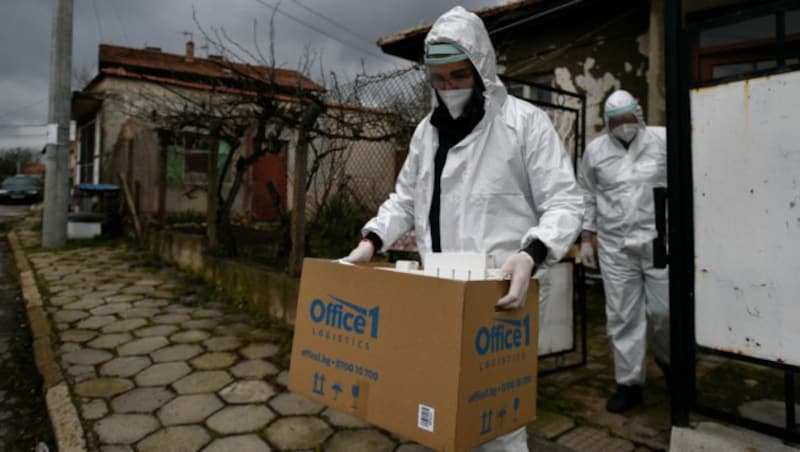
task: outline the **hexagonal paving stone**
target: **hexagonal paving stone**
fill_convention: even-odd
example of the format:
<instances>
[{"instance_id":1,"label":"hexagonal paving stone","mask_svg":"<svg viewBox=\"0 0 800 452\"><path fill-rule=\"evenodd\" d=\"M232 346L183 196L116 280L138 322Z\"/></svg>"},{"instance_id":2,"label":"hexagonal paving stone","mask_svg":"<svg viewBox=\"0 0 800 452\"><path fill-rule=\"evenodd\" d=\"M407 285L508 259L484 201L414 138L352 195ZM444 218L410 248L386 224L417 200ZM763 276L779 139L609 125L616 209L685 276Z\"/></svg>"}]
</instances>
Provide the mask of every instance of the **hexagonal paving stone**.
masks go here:
<instances>
[{"instance_id":1,"label":"hexagonal paving stone","mask_svg":"<svg viewBox=\"0 0 800 452\"><path fill-rule=\"evenodd\" d=\"M190 307L174 304L164 309L166 310L165 311L175 314L189 314L195 309Z\"/></svg>"},{"instance_id":2,"label":"hexagonal paving stone","mask_svg":"<svg viewBox=\"0 0 800 452\"><path fill-rule=\"evenodd\" d=\"M152 318L153 323L160 324L179 324L183 322L187 321L192 318L185 314L165 314L163 315L159 315Z\"/></svg>"},{"instance_id":3,"label":"hexagonal paving stone","mask_svg":"<svg viewBox=\"0 0 800 452\"><path fill-rule=\"evenodd\" d=\"M155 351L169 344L169 342L164 336L153 336L151 337L147 337L134 340L123 345L118 348L118 354L122 356L139 355L145 355Z\"/></svg>"},{"instance_id":4,"label":"hexagonal paving stone","mask_svg":"<svg viewBox=\"0 0 800 452\"><path fill-rule=\"evenodd\" d=\"M91 313L96 316L117 314L126 310L131 309L131 303L111 303L91 309Z\"/></svg>"},{"instance_id":5,"label":"hexagonal paving stone","mask_svg":"<svg viewBox=\"0 0 800 452\"><path fill-rule=\"evenodd\" d=\"M94 429L102 443L111 444L132 444L154 431L159 427L159 423L153 416L137 414L114 414L95 423Z\"/></svg>"},{"instance_id":6,"label":"hexagonal paving stone","mask_svg":"<svg viewBox=\"0 0 800 452\"><path fill-rule=\"evenodd\" d=\"M63 296L60 295L49 298L49 304L56 306L65 306L70 304L76 301L78 297L70 296ZM51 291L56 287L50 287Z\"/></svg>"},{"instance_id":7,"label":"hexagonal paving stone","mask_svg":"<svg viewBox=\"0 0 800 452\"><path fill-rule=\"evenodd\" d=\"M63 355L62 359L68 363L82 365L95 365L109 360L114 357L111 353L105 351L90 349L78 349L80 350L73 351ZM63 345L61 350L64 350Z\"/></svg>"},{"instance_id":8,"label":"hexagonal paving stone","mask_svg":"<svg viewBox=\"0 0 800 452\"><path fill-rule=\"evenodd\" d=\"M69 323L77 321L85 318L89 316L86 312L79 310L61 310L57 312L52 316L54 322L60 322Z\"/></svg>"},{"instance_id":9,"label":"hexagonal paving stone","mask_svg":"<svg viewBox=\"0 0 800 452\"><path fill-rule=\"evenodd\" d=\"M253 432L262 428L275 418L275 414L262 405L248 405L244 406L234 406L223 409L207 419L206 425L220 434L227 434Z\"/></svg>"},{"instance_id":10,"label":"hexagonal paving stone","mask_svg":"<svg viewBox=\"0 0 800 452\"><path fill-rule=\"evenodd\" d=\"M126 379L112 378L96 378L79 383L75 387L75 394L86 397L108 398L132 389L134 386L132 382Z\"/></svg>"},{"instance_id":11,"label":"hexagonal paving stone","mask_svg":"<svg viewBox=\"0 0 800 452\"><path fill-rule=\"evenodd\" d=\"M207 340L202 344L210 351L228 351L236 349L241 346L241 341L234 336L224 336L220 337L215 337Z\"/></svg>"},{"instance_id":12,"label":"hexagonal paving stone","mask_svg":"<svg viewBox=\"0 0 800 452\"><path fill-rule=\"evenodd\" d=\"M111 349L115 348L120 345L131 340L132 336L127 333L114 333L112 334L104 334L98 337L87 344L91 347L95 348L106 349Z\"/></svg>"},{"instance_id":13,"label":"hexagonal paving stone","mask_svg":"<svg viewBox=\"0 0 800 452\"><path fill-rule=\"evenodd\" d=\"M110 296L104 299L109 303L126 302L131 302L136 301L142 299L142 296L139 295L122 294Z\"/></svg>"},{"instance_id":14,"label":"hexagonal paving stone","mask_svg":"<svg viewBox=\"0 0 800 452\"><path fill-rule=\"evenodd\" d=\"M269 343L253 343L240 350L240 353L248 359L259 359L272 357L278 353L279 349L277 345Z\"/></svg>"},{"instance_id":15,"label":"hexagonal paving stone","mask_svg":"<svg viewBox=\"0 0 800 452\"><path fill-rule=\"evenodd\" d=\"M96 337L98 333L96 331L80 329L72 329L61 332L59 336L62 341L67 342L77 342L81 343L86 342Z\"/></svg>"},{"instance_id":16,"label":"hexagonal paving stone","mask_svg":"<svg viewBox=\"0 0 800 452\"><path fill-rule=\"evenodd\" d=\"M256 435L243 435L221 438L217 439L202 451L205 452L227 452L231 451L242 452L271 452L270 447L264 443L264 441Z\"/></svg>"},{"instance_id":17,"label":"hexagonal paving stone","mask_svg":"<svg viewBox=\"0 0 800 452\"><path fill-rule=\"evenodd\" d=\"M216 335L237 335L241 333L244 333L253 328L251 326L245 323L239 322L241 323L229 324L225 324L218 326L213 330Z\"/></svg>"},{"instance_id":18,"label":"hexagonal paving stone","mask_svg":"<svg viewBox=\"0 0 800 452\"><path fill-rule=\"evenodd\" d=\"M193 317L198 318L217 318L223 315L221 311L214 309L196 309L192 314Z\"/></svg>"},{"instance_id":19,"label":"hexagonal paving stone","mask_svg":"<svg viewBox=\"0 0 800 452\"><path fill-rule=\"evenodd\" d=\"M120 292L124 294L136 295L140 295L145 294L150 292L150 288L145 287L141 286L130 286L121 290Z\"/></svg>"},{"instance_id":20,"label":"hexagonal paving stone","mask_svg":"<svg viewBox=\"0 0 800 452\"><path fill-rule=\"evenodd\" d=\"M212 329L216 326L218 322L214 320L208 319L201 319L197 320L192 320L182 323L182 326L187 329L204 329L202 330Z\"/></svg>"},{"instance_id":21,"label":"hexagonal paving stone","mask_svg":"<svg viewBox=\"0 0 800 452\"><path fill-rule=\"evenodd\" d=\"M336 427L343 428L365 428L371 425L359 419L345 413L328 408L322 413L322 417L327 419L330 424Z\"/></svg>"},{"instance_id":22,"label":"hexagonal paving stone","mask_svg":"<svg viewBox=\"0 0 800 452\"><path fill-rule=\"evenodd\" d=\"M325 447L326 452L340 452L363 451L386 452L392 452L396 445L392 440L375 430L344 430L336 433L328 442Z\"/></svg>"},{"instance_id":23,"label":"hexagonal paving stone","mask_svg":"<svg viewBox=\"0 0 800 452\"><path fill-rule=\"evenodd\" d=\"M310 415L320 413L325 407L322 403L316 402L294 393L282 393L271 400L269 404L275 411L282 415Z\"/></svg>"},{"instance_id":24,"label":"hexagonal paving stone","mask_svg":"<svg viewBox=\"0 0 800 452\"><path fill-rule=\"evenodd\" d=\"M212 439L204 428L197 426L180 426L178 427L169 427L153 434L136 445L139 452L162 452L167 450L171 452L191 452L198 451Z\"/></svg>"},{"instance_id":25,"label":"hexagonal paving stone","mask_svg":"<svg viewBox=\"0 0 800 452\"><path fill-rule=\"evenodd\" d=\"M95 298L96 299L83 299L63 306L64 309L69 310L73 309L80 310L88 310L104 304L104 300Z\"/></svg>"},{"instance_id":26,"label":"hexagonal paving stone","mask_svg":"<svg viewBox=\"0 0 800 452\"><path fill-rule=\"evenodd\" d=\"M94 420L99 419L105 416L108 412L108 408L105 401L96 399L90 402L85 403L81 405L81 411L84 418L88 420Z\"/></svg>"},{"instance_id":27,"label":"hexagonal paving stone","mask_svg":"<svg viewBox=\"0 0 800 452\"><path fill-rule=\"evenodd\" d=\"M269 441L280 449L284 450L289 449L313 449L321 446L333 430L330 426L319 418L311 417L291 417L278 419L267 428L265 433ZM350 449L350 451L364 450L366 449Z\"/></svg>"},{"instance_id":28,"label":"hexagonal paving stone","mask_svg":"<svg viewBox=\"0 0 800 452\"><path fill-rule=\"evenodd\" d=\"M240 404L265 402L276 393L275 389L268 383L261 381L249 380L235 382L221 390L219 394L226 402Z\"/></svg>"},{"instance_id":29,"label":"hexagonal paving stone","mask_svg":"<svg viewBox=\"0 0 800 452\"><path fill-rule=\"evenodd\" d=\"M210 352L199 356L191 360L190 363L193 367L203 370L218 369L230 367L237 359L236 355L226 352Z\"/></svg>"},{"instance_id":30,"label":"hexagonal paving stone","mask_svg":"<svg viewBox=\"0 0 800 452\"><path fill-rule=\"evenodd\" d=\"M67 374L72 375L70 376L74 377L75 382L81 382L96 377L95 367L91 366L87 366L80 365L76 366L71 366L67 368Z\"/></svg>"},{"instance_id":31,"label":"hexagonal paving stone","mask_svg":"<svg viewBox=\"0 0 800 452\"><path fill-rule=\"evenodd\" d=\"M191 372L191 368L184 362L174 362L168 363L156 364L140 372L135 378L137 385L142 386L159 386L169 384L183 377Z\"/></svg>"},{"instance_id":32,"label":"hexagonal paving stone","mask_svg":"<svg viewBox=\"0 0 800 452\"><path fill-rule=\"evenodd\" d=\"M569 431L557 439L557 444L577 450L588 450L630 452L634 450L635 446L629 441L625 439L610 436L606 431L586 426L582 426Z\"/></svg>"},{"instance_id":33,"label":"hexagonal paving stone","mask_svg":"<svg viewBox=\"0 0 800 452\"><path fill-rule=\"evenodd\" d=\"M89 329L98 329L103 328L103 332L112 332L110 331L106 331L104 327L107 325L111 324L117 320L115 316L90 316L76 324L76 327L80 328Z\"/></svg>"},{"instance_id":34,"label":"hexagonal paving stone","mask_svg":"<svg viewBox=\"0 0 800 452\"><path fill-rule=\"evenodd\" d=\"M67 343L63 343L60 348L60 351L62 355L64 355L81 350L83 349L81 345L82 344L73 343L69 342Z\"/></svg>"},{"instance_id":35,"label":"hexagonal paving stone","mask_svg":"<svg viewBox=\"0 0 800 452\"><path fill-rule=\"evenodd\" d=\"M150 365L151 361L146 357L120 357L107 362L100 368L100 374L102 375L120 377L128 377L138 373Z\"/></svg>"},{"instance_id":36,"label":"hexagonal paving stone","mask_svg":"<svg viewBox=\"0 0 800 452\"><path fill-rule=\"evenodd\" d=\"M179 396L161 408L157 413L158 417L164 425L173 425L195 423L200 423L225 405L213 394L197 394L195 395L185 395Z\"/></svg>"},{"instance_id":37,"label":"hexagonal paving stone","mask_svg":"<svg viewBox=\"0 0 800 452\"><path fill-rule=\"evenodd\" d=\"M164 281L155 279L143 279L135 282L136 285L147 286L157 286L161 285Z\"/></svg>"},{"instance_id":38,"label":"hexagonal paving stone","mask_svg":"<svg viewBox=\"0 0 800 452\"><path fill-rule=\"evenodd\" d=\"M235 376L240 378L257 379L261 379L265 377L277 374L279 370L274 364L261 360L250 360L248 361L240 362L230 369L231 373Z\"/></svg>"},{"instance_id":39,"label":"hexagonal paving stone","mask_svg":"<svg viewBox=\"0 0 800 452\"><path fill-rule=\"evenodd\" d=\"M275 382L283 386L288 386L288 379L289 375L288 371L284 370L277 376Z\"/></svg>"},{"instance_id":40,"label":"hexagonal paving stone","mask_svg":"<svg viewBox=\"0 0 800 452\"><path fill-rule=\"evenodd\" d=\"M185 394L209 392L216 392L232 381L232 379L226 371L203 371L195 372L184 377L174 383L173 386L179 394Z\"/></svg>"},{"instance_id":41,"label":"hexagonal paving stone","mask_svg":"<svg viewBox=\"0 0 800 452\"><path fill-rule=\"evenodd\" d=\"M203 348L197 345L191 344L178 344L163 348L151 354L153 361L158 362L181 361L186 361L198 355L203 352Z\"/></svg>"},{"instance_id":42,"label":"hexagonal paving stone","mask_svg":"<svg viewBox=\"0 0 800 452\"><path fill-rule=\"evenodd\" d=\"M150 318L156 315L160 312L159 308L153 308L135 307L119 313L118 315L123 319L142 318Z\"/></svg>"},{"instance_id":43,"label":"hexagonal paving stone","mask_svg":"<svg viewBox=\"0 0 800 452\"><path fill-rule=\"evenodd\" d=\"M206 340L210 335L208 332L200 330L191 330L187 331L184 331L174 334L170 337L170 341L176 343L191 343L200 342Z\"/></svg>"},{"instance_id":44,"label":"hexagonal paving stone","mask_svg":"<svg viewBox=\"0 0 800 452\"><path fill-rule=\"evenodd\" d=\"M111 403L111 407L114 412L121 413L149 413L161 407L176 396L170 391L163 388L137 388L120 395L114 398Z\"/></svg>"},{"instance_id":45,"label":"hexagonal paving stone","mask_svg":"<svg viewBox=\"0 0 800 452\"><path fill-rule=\"evenodd\" d=\"M170 303L166 300L154 299L145 299L140 301L134 302L133 305L137 308L161 308L168 305Z\"/></svg>"},{"instance_id":46,"label":"hexagonal paving stone","mask_svg":"<svg viewBox=\"0 0 800 452\"><path fill-rule=\"evenodd\" d=\"M135 330L133 334L140 337L163 336L167 336L178 330L178 327L171 325L160 325L156 326L152 326Z\"/></svg>"},{"instance_id":47,"label":"hexagonal paving stone","mask_svg":"<svg viewBox=\"0 0 800 452\"><path fill-rule=\"evenodd\" d=\"M102 328L103 333L107 333L128 332L134 330L143 326L147 324L146 320L139 318L135 319L130 319L120 320L109 324Z\"/></svg>"}]
</instances>

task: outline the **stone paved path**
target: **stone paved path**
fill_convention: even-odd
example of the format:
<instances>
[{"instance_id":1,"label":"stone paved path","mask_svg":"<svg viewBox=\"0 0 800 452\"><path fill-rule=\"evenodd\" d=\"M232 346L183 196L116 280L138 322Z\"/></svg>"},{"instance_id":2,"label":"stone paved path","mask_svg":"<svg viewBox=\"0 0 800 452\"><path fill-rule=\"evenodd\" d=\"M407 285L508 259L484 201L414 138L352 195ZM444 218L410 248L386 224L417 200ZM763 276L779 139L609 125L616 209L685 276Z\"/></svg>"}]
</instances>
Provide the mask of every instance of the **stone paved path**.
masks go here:
<instances>
[{"instance_id":1,"label":"stone paved path","mask_svg":"<svg viewBox=\"0 0 800 452\"><path fill-rule=\"evenodd\" d=\"M393 451L412 452L424 449L402 441L346 415L328 410L322 405L287 392L286 351L280 347L287 337L262 327L251 315L239 313L205 293L202 285L174 269L155 265L145 256L109 246L50 252L30 250L28 256L38 276L46 310L57 335L57 355L76 401L90 449L108 451L254 451L323 449L333 451Z\"/></svg>"}]
</instances>

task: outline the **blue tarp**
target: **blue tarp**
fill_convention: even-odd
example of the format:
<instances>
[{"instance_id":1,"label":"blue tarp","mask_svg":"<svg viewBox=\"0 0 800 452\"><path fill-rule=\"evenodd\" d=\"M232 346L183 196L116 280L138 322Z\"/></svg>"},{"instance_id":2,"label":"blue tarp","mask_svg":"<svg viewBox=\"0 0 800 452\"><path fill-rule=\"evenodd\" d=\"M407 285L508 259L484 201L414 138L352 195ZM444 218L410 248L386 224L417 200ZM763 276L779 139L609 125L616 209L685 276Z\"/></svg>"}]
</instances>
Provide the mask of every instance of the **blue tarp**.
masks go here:
<instances>
[{"instance_id":1,"label":"blue tarp","mask_svg":"<svg viewBox=\"0 0 800 452\"><path fill-rule=\"evenodd\" d=\"M112 184L99 184L85 183L81 183L76 186L77 189L81 191L98 193L105 192L114 192L120 190L120 186Z\"/></svg>"}]
</instances>

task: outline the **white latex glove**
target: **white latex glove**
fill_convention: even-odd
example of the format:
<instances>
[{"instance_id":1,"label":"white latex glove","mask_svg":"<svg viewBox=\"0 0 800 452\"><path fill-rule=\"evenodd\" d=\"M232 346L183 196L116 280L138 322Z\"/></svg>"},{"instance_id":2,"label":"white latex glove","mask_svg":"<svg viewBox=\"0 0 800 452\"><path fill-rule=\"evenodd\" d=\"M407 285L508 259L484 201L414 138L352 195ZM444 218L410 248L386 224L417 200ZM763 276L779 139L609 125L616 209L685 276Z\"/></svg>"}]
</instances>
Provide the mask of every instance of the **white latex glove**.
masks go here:
<instances>
[{"instance_id":1,"label":"white latex glove","mask_svg":"<svg viewBox=\"0 0 800 452\"><path fill-rule=\"evenodd\" d=\"M580 248L580 257L581 261L585 267L590 268L596 269L597 265L594 248L590 241L582 241Z\"/></svg>"},{"instance_id":2,"label":"white latex glove","mask_svg":"<svg viewBox=\"0 0 800 452\"><path fill-rule=\"evenodd\" d=\"M534 262L533 258L526 252L520 252L508 257L501 268L501 275L505 278L510 279L509 291L506 295L499 299L495 306L497 310L517 309L525 306L529 285L531 279Z\"/></svg>"},{"instance_id":3,"label":"white latex glove","mask_svg":"<svg viewBox=\"0 0 800 452\"><path fill-rule=\"evenodd\" d=\"M353 249L349 255L341 259L342 261L353 264L369 262L373 256L375 251L372 242L369 240L365 239L360 241L356 248Z\"/></svg>"}]
</instances>

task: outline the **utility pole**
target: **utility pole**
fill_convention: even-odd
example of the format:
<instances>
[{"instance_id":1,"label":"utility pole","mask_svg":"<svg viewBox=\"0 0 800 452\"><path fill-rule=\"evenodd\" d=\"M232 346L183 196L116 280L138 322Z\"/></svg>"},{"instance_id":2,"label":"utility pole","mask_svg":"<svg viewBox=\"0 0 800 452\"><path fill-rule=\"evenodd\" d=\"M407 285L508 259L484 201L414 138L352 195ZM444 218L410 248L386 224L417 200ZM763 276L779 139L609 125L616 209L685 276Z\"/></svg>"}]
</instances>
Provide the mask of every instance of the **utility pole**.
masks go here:
<instances>
[{"instance_id":1,"label":"utility pole","mask_svg":"<svg viewBox=\"0 0 800 452\"><path fill-rule=\"evenodd\" d=\"M58 127L54 137L49 137L46 149L46 161L45 190L42 235L42 247L47 248L62 246L66 243L69 184L69 146L72 42L73 26L73 0L54 0L54 9L51 42L51 49L48 124L48 128Z\"/></svg>"}]
</instances>

